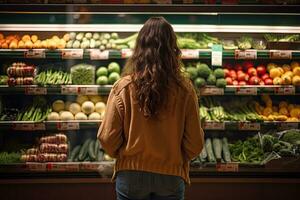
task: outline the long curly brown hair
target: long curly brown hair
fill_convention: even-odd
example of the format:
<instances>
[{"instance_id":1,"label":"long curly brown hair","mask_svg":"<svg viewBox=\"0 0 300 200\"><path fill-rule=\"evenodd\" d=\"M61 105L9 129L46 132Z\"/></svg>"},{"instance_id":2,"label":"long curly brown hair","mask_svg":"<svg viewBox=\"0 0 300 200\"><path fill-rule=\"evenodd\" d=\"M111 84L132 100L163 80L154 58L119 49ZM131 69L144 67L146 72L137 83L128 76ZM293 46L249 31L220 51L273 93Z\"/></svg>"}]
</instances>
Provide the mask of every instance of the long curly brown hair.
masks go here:
<instances>
[{"instance_id":1,"label":"long curly brown hair","mask_svg":"<svg viewBox=\"0 0 300 200\"><path fill-rule=\"evenodd\" d=\"M170 84L174 83L180 86L184 78L180 70L181 62L180 58L181 52L177 45L177 38L171 25L162 17L151 17L144 25L138 34L135 48L131 57L126 63L124 76L130 74L136 91L136 99L145 117L149 118L155 116L159 111L167 102L169 92Z\"/></svg>"}]
</instances>

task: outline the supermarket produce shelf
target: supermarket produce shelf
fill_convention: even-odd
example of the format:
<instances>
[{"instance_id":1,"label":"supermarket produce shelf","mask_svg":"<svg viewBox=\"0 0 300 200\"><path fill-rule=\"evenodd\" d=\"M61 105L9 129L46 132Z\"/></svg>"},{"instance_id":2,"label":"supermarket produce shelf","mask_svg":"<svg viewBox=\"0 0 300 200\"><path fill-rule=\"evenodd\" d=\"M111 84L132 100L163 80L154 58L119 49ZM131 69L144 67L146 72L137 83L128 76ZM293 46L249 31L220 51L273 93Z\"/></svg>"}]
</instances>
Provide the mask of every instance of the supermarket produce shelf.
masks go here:
<instances>
[{"instance_id":1,"label":"supermarket produce shelf","mask_svg":"<svg viewBox=\"0 0 300 200\"><path fill-rule=\"evenodd\" d=\"M20 86L10 87L6 85L2 85L1 87L0 85L0 94L3 95L15 94L36 95L107 95L111 92L112 85L102 85L104 86L96 85L62 85L56 86L58 85L44 87L42 86L34 85Z\"/></svg>"},{"instance_id":2,"label":"supermarket produce shelf","mask_svg":"<svg viewBox=\"0 0 300 200\"><path fill-rule=\"evenodd\" d=\"M35 59L86 59L97 60L120 59L126 59L132 55L132 49L112 50L108 50L100 51L100 49L57 49L53 50L47 49L0 49L0 58L7 58L18 59L22 58ZM300 50L252 50L224 50L222 54L224 59L246 59L250 60L259 59L300 59ZM207 59L211 58L211 49L182 49L182 59L198 59L200 58Z\"/></svg>"},{"instance_id":3,"label":"supermarket produce shelf","mask_svg":"<svg viewBox=\"0 0 300 200\"><path fill-rule=\"evenodd\" d=\"M101 123L101 120L73 120L71 121L46 121L42 122L20 121L0 121L0 130L4 130L27 131L37 131L52 130L67 131L87 129L98 129ZM228 130L251 131L258 131L262 129L269 128L280 130L284 130L296 128L300 128L300 122L292 122L274 121L266 122L268 121L262 122L251 122L227 121L221 122L211 121L203 122L202 126L204 130Z\"/></svg>"},{"instance_id":4,"label":"supermarket produce shelf","mask_svg":"<svg viewBox=\"0 0 300 200\"><path fill-rule=\"evenodd\" d=\"M203 96L225 95L259 95L263 94L276 95L299 95L300 93L300 86L286 85L279 86L281 85L274 85L262 86L252 85L254 86L248 85L250 86L227 86L224 88L218 88L214 86L207 86L200 89L200 94Z\"/></svg>"}]
</instances>

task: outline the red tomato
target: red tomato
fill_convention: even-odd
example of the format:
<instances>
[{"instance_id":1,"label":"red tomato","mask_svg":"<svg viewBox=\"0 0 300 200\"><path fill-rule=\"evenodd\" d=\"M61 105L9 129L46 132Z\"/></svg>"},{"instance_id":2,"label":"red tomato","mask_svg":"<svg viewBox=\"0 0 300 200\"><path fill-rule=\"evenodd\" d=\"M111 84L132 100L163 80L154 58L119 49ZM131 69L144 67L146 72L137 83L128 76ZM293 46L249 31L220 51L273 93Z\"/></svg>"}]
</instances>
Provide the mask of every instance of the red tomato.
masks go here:
<instances>
[{"instance_id":1,"label":"red tomato","mask_svg":"<svg viewBox=\"0 0 300 200\"><path fill-rule=\"evenodd\" d=\"M232 85L233 83L233 81L231 77L226 77L225 79L227 83L227 85Z\"/></svg>"},{"instance_id":2,"label":"red tomato","mask_svg":"<svg viewBox=\"0 0 300 200\"><path fill-rule=\"evenodd\" d=\"M255 68L253 67L252 67L248 69L247 72L249 76L257 76L257 72Z\"/></svg>"},{"instance_id":3,"label":"red tomato","mask_svg":"<svg viewBox=\"0 0 300 200\"><path fill-rule=\"evenodd\" d=\"M255 69L257 70L257 74L260 76L264 76L262 75L266 74L266 67L262 65L260 65Z\"/></svg>"}]
</instances>

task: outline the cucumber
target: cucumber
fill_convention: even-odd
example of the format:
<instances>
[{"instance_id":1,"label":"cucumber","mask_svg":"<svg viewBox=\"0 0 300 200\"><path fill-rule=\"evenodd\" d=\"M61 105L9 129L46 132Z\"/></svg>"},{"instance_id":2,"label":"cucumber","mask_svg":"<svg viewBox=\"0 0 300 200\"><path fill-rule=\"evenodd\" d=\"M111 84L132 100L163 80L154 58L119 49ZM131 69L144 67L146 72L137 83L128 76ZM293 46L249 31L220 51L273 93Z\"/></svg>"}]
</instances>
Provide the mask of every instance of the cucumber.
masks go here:
<instances>
[{"instance_id":1,"label":"cucumber","mask_svg":"<svg viewBox=\"0 0 300 200\"><path fill-rule=\"evenodd\" d=\"M100 143L98 139L95 140L94 149L94 153L97 158L98 151L100 148Z\"/></svg>"},{"instance_id":2,"label":"cucumber","mask_svg":"<svg viewBox=\"0 0 300 200\"><path fill-rule=\"evenodd\" d=\"M75 158L78 157L79 152L81 148L81 145L76 145L78 146L74 147L70 155L69 156L68 162L69 161L70 162L75 161Z\"/></svg>"},{"instance_id":3,"label":"cucumber","mask_svg":"<svg viewBox=\"0 0 300 200\"><path fill-rule=\"evenodd\" d=\"M81 161L82 161L86 158L88 154L88 150L89 144L91 141L91 139L87 139L82 146L79 153L78 159Z\"/></svg>"},{"instance_id":4,"label":"cucumber","mask_svg":"<svg viewBox=\"0 0 300 200\"><path fill-rule=\"evenodd\" d=\"M207 159L207 154L205 146L204 146L199 156L201 162L205 162Z\"/></svg>"},{"instance_id":5,"label":"cucumber","mask_svg":"<svg viewBox=\"0 0 300 200\"><path fill-rule=\"evenodd\" d=\"M206 149L208 158L209 163L210 162L215 163L216 161L213 151L211 139L209 138L207 138L205 144Z\"/></svg>"},{"instance_id":6,"label":"cucumber","mask_svg":"<svg viewBox=\"0 0 300 200\"><path fill-rule=\"evenodd\" d=\"M101 162L99 161L103 161L104 156L104 152L102 150L98 150L96 161Z\"/></svg>"},{"instance_id":7,"label":"cucumber","mask_svg":"<svg viewBox=\"0 0 300 200\"><path fill-rule=\"evenodd\" d=\"M213 138L213 148L215 157L218 162L220 162L222 158L222 141L218 138Z\"/></svg>"},{"instance_id":8,"label":"cucumber","mask_svg":"<svg viewBox=\"0 0 300 200\"><path fill-rule=\"evenodd\" d=\"M227 138L224 137L222 140L222 149L223 157L225 162L231 162L231 157L230 150L229 150Z\"/></svg>"},{"instance_id":9,"label":"cucumber","mask_svg":"<svg viewBox=\"0 0 300 200\"><path fill-rule=\"evenodd\" d=\"M96 158L95 151L94 150L95 146L95 142L96 142L98 141L91 140L88 147L88 154L90 158L91 161L94 161Z\"/></svg>"}]
</instances>

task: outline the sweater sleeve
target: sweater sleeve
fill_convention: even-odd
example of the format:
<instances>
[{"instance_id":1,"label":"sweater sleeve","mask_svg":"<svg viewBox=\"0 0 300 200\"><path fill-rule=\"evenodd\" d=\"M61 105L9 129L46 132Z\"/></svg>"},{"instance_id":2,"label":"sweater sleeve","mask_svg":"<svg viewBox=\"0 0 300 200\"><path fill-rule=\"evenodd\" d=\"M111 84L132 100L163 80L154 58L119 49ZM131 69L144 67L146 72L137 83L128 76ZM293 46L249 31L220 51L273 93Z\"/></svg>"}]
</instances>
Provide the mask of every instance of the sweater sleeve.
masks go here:
<instances>
[{"instance_id":1,"label":"sweater sleeve","mask_svg":"<svg viewBox=\"0 0 300 200\"><path fill-rule=\"evenodd\" d=\"M185 126L182 145L183 151L185 156L187 160L191 160L197 156L198 156L202 149L204 144L204 133L201 127L199 112L199 108L198 99L196 93L193 88L193 93L189 95L187 102L187 107L185 115Z\"/></svg>"},{"instance_id":2,"label":"sweater sleeve","mask_svg":"<svg viewBox=\"0 0 300 200\"><path fill-rule=\"evenodd\" d=\"M118 155L118 151L121 146L123 142L123 116L121 111L122 105L121 99L115 95L113 90L112 89L108 98L105 115L98 132L97 138L99 139L103 149L104 149L106 153L112 157L117 157Z\"/></svg>"}]
</instances>

